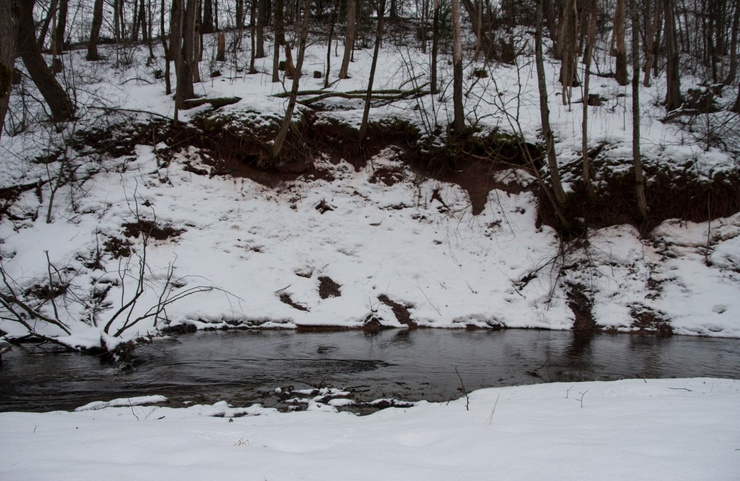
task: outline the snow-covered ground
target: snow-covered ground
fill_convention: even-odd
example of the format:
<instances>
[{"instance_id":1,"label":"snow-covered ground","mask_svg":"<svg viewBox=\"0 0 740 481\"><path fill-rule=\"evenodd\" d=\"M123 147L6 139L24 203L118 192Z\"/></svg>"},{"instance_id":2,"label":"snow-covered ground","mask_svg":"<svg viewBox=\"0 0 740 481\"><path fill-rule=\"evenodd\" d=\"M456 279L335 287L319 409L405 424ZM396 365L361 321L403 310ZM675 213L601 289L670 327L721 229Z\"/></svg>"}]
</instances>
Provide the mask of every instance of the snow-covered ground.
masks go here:
<instances>
[{"instance_id":1,"label":"snow-covered ground","mask_svg":"<svg viewBox=\"0 0 740 481\"><path fill-rule=\"evenodd\" d=\"M155 480L200 481L204 479L278 481L342 479L363 480L545 480L735 480L740 469L740 381L704 378L552 384L479 390L460 400L442 404L422 402L411 408L387 409L365 417L336 412L332 406L313 403L306 412L282 413L260 407L234 408L223 403L179 409L140 404L158 399L134 399L88 405L75 412L0 413L0 478L7 480Z\"/></svg>"}]
</instances>

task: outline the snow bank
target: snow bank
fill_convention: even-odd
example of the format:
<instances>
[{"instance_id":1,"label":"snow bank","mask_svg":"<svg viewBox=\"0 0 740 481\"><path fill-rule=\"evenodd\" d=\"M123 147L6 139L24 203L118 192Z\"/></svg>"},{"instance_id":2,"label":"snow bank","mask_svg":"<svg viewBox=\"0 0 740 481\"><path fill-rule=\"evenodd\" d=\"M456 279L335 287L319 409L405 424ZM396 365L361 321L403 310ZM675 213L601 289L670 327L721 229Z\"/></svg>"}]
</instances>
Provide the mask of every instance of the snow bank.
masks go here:
<instances>
[{"instance_id":1,"label":"snow bank","mask_svg":"<svg viewBox=\"0 0 740 481\"><path fill-rule=\"evenodd\" d=\"M540 385L479 390L470 394L468 411L466 398L443 404L422 403L412 408L384 410L363 418L329 408L284 414L258 407L244 412L221 404L177 409L162 407L110 407L92 412L0 413L1 478L14 481L122 479L196 481L205 479L291 481L297 479L323 481L328 478L361 480L406 480L447 481L451 479L568 480L735 480L740 467L737 441L740 437L740 382L731 380L709 379L672 379Z\"/></svg>"}]
</instances>

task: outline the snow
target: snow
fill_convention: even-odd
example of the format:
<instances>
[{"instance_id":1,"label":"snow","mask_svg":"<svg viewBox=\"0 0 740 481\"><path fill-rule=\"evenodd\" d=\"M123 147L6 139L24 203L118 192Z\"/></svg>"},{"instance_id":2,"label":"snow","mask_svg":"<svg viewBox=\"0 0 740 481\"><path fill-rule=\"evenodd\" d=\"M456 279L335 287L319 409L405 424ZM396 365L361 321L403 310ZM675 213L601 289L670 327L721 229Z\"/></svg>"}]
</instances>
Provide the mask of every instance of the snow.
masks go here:
<instances>
[{"instance_id":1,"label":"snow","mask_svg":"<svg viewBox=\"0 0 740 481\"><path fill-rule=\"evenodd\" d=\"M132 398L130 405L75 412L25 413L0 413L1 478L14 481L55 479L168 480L324 480L328 478L365 480L450 479L570 480L735 479L740 468L740 385L737 380L703 379L631 380L569 384L553 384L485 389L448 403L421 402L412 407L387 409L362 418L325 405L307 411L283 413L260 407L234 408L222 403L177 409L161 406L141 406Z\"/></svg>"}]
</instances>

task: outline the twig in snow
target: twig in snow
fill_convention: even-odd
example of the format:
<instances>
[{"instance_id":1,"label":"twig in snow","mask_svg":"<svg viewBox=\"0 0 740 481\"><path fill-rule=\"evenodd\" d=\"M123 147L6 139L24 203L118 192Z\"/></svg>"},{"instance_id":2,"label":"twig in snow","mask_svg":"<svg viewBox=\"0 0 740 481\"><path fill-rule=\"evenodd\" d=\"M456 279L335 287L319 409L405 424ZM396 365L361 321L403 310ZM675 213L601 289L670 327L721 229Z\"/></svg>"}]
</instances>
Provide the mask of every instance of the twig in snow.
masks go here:
<instances>
[{"instance_id":1,"label":"twig in snow","mask_svg":"<svg viewBox=\"0 0 740 481\"><path fill-rule=\"evenodd\" d=\"M574 385L572 386L566 390L566 395L565 399L568 399L569 397L569 392L574 386Z\"/></svg>"},{"instance_id":2,"label":"twig in snow","mask_svg":"<svg viewBox=\"0 0 740 481\"><path fill-rule=\"evenodd\" d=\"M500 395L497 395L496 401L494 403L491 413L488 418L487 423L488 425L492 424L492 419L495 413L496 408Z\"/></svg>"},{"instance_id":3,"label":"twig in snow","mask_svg":"<svg viewBox=\"0 0 740 481\"><path fill-rule=\"evenodd\" d=\"M577 400L580 402L580 407L583 408L583 399L585 396L589 391L587 389L585 392L582 392L578 393L582 396Z\"/></svg>"},{"instance_id":4,"label":"twig in snow","mask_svg":"<svg viewBox=\"0 0 740 481\"><path fill-rule=\"evenodd\" d=\"M455 366L455 371L460 381L462 390L466 398L466 410L469 411L469 396L464 384L463 380L458 370L457 366ZM494 408L495 410L495 405Z\"/></svg>"}]
</instances>

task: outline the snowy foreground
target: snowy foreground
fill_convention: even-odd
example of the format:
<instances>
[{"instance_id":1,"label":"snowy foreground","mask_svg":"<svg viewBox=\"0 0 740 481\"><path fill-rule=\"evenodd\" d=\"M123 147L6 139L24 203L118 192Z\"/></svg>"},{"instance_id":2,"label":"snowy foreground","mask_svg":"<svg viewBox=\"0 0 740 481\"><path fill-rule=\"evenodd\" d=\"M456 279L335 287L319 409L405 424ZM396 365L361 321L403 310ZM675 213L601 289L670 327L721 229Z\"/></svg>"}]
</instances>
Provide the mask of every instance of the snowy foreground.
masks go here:
<instances>
[{"instance_id":1,"label":"snowy foreground","mask_svg":"<svg viewBox=\"0 0 740 481\"><path fill-rule=\"evenodd\" d=\"M314 403L306 412L282 413L260 407L232 408L223 403L179 409L140 405L141 399L124 400L117 403L94 403L74 412L0 413L0 479L10 480L209 480L271 481L316 480L413 480L434 481L500 479L509 480L733 480L740 471L740 380L704 379L631 380L566 384L560 383L478 390L470 395L468 412L465 398L442 404L422 402L411 408L384 410L365 417L336 412L332 407Z\"/></svg>"}]
</instances>

